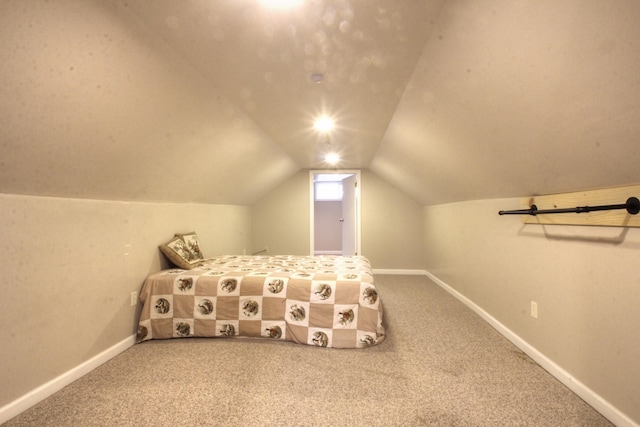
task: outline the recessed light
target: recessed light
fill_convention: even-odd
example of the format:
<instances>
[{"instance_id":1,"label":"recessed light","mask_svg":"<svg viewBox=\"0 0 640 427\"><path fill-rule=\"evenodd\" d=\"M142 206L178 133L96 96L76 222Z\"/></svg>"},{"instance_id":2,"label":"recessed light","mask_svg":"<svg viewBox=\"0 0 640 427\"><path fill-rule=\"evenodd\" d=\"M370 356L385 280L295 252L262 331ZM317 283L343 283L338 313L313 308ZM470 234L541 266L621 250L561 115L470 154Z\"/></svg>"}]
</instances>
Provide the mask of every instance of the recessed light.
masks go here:
<instances>
[{"instance_id":1,"label":"recessed light","mask_svg":"<svg viewBox=\"0 0 640 427\"><path fill-rule=\"evenodd\" d=\"M301 2L301 0L261 0L262 4L268 7L281 9L291 7Z\"/></svg>"},{"instance_id":2,"label":"recessed light","mask_svg":"<svg viewBox=\"0 0 640 427\"><path fill-rule=\"evenodd\" d=\"M322 116L315 121L314 126L316 130L323 133L328 132L333 129L334 125L333 120L330 118L326 116Z\"/></svg>"},{"instance_id":3,"label":"recessed light","mask_svg":"<svg viewBox=\"0 0 640 427\"><path fill-rule=\"evenodd\" d=\"M337 164L340 160L340 156L336 153L328 153L325 157L325 161L329 164L333 165Z\"/></svg>"},{"instance_id":4,"label":"recessed light","mask_svg":"<svg viewBox=\"0 0 640 427\"><path fill-rule=\"evenodd\" d=\"M324 75L320 73L315 73L311 75L311 77L312 81L316 83L321 83L324 79Z\"/></svg>"}]
</instances>

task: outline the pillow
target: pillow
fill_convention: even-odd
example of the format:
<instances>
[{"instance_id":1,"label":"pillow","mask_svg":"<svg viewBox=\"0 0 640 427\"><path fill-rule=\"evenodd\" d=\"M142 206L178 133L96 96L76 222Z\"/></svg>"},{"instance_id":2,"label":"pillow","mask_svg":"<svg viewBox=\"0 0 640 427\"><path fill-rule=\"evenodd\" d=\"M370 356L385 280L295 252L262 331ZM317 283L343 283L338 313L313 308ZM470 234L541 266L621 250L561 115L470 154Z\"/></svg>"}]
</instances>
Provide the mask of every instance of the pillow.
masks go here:
<instances>
[{"instance_id":1,"label":"pillow","mask_svg":"<svg viewBox=\"0 0 640 427\"><path fill-rule=\"evenodd\" d=\"M191 232L183 234L176 234L176 236L181 238L187 246L188 250L192 253L195 258L199 260L203 260L204 258L200 248L199 240L195 232Z\"/></svg>"},{"instance_id":2,"label":"pillow","mask_svg":"<svg viewBox=\"0 0 640 427\"><path fill-rule=\"evenodd\" d=\"M191 269L199 265L201 261L189 248L183 239L179 236L175 236L173 239L159 246L159 248L164 255L168 258L171 263L180 268L187 270Z\"/></svg>"}]
</instances>

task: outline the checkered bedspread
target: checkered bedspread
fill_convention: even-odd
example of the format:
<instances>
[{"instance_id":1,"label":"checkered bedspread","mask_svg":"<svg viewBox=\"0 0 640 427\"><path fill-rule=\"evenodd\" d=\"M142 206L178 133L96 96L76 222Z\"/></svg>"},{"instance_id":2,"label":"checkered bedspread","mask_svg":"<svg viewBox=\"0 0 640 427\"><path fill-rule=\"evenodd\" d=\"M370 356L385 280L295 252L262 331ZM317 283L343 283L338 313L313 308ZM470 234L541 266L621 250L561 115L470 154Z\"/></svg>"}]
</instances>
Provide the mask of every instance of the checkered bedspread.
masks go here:
<instances>
[{"instance_id":1,"label":"checkered bedspread","mask_svg":"<svg viewBox=\"0 0 640 427\"><path fill-rule=\"evenodd\" d=\"M369 261L362 256L222 256L208 260L201 266L191 270L171 269L152 274L145 281L139 297L143 305L138 328L137 341L184 337L224 337L233 336L262 337L324 347L347 348L363 348L383 342L385 335L382 304L376 291Z\"/></svg>"}]
</instances>

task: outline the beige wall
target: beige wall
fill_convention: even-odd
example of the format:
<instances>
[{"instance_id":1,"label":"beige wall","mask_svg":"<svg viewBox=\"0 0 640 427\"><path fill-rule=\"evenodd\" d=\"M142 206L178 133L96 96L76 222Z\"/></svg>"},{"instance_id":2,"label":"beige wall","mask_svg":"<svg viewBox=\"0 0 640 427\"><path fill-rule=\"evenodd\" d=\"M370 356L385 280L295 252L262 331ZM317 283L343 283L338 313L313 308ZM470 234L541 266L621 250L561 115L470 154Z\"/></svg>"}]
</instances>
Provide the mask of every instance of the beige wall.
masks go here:
<instances>
[{"instance_id":1,"label":"beige wall","mask_svg":"<svg viewBox=\"0 0 640 427\"><path fill-rule=\"evenodd\" d=\"M362 214L362 254L368 257L375 269L424 269L423 233L422 206L394 188L368 170L362 170L361 196ZM252 207L253 250L258 251L268 245L270 254L310 254L310 222L309 215L310 197L309 174L308 170L302 170Z\"/></svg>"},{"instance_id":2,"label":"beige wall","mask_svg":"<svg viewBox=\"0 0 640 427\"><path fill-rule=\"evenodd\" d=\"M637 268L640 245L640 230L610 227L583 227L524 225L517 216L501 217L496 213L502 209L518 209L519 199L502 199L458 203L424 208L426 270L468 298L575 378L636 422L640 422L640 342L638 331L640 320L640 275ZM530 301L538 302L538 320L530 316Z\"/></svg>"},{"instance_id":3,"label":"beige wall","mask_svg":"<svg viewBox=\"0 0 640 427\"><path fill-rule=\"evenodd\" d=\"M0 265L2 273L0 327L0 408L132 335L135 330L136 307L130 307L130 292L139 290L147 274L157 271L167 264L156 246L179 232L194 231L198 233L205 256L226 253L239 253L249 244L250 216L247 206L118 202L7 195L0 195L0 228L2 255Z\"/></svg>"},{"instance_id":4,"label":"beige wall","mask_svg":"<svg viewBox=\"0 0 640 427\"><path fill-rule=\"evenodd\" d=\"M269 247L268 254L308 255L310 250L310 226L309 174L307 170L302 170L279 186L253 205L251 211L253 244L251 254Z\"/></svg>"},{"instance_id":5,"label":"beige wall","mask_svg":"<svg viewBox=\"0 0 640 427\"><path fill-rule=\"evenodd\" d=\"M362 247L363 255L367 256L371 262L374 269L424 269L424 260L422 206L389 184L374 173L368 170L363 170L361 191L362 203Z\"/></svg>"}]
</instances>

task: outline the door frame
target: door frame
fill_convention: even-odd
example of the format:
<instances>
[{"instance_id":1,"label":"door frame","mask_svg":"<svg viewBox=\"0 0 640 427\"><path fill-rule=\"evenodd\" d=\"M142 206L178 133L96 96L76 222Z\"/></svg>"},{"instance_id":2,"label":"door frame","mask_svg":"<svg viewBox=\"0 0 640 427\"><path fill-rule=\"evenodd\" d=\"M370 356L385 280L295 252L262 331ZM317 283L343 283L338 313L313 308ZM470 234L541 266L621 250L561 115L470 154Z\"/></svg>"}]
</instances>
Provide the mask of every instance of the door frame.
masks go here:
<instances>
[{"instance_id":1,"label":"door frame","mask_svg":"<svg viewBox=\"0 0 640 427\"><path fill-rule=\"evenodd\" d=\"M361 170L356 169L332 170L313 169L309 171L309 182L310 220L310 255L314 255L315 238L314 233L315 229L314 224L314 205L315 199L314 176L317 174L351 174L356 175L357 184L356 193L356 253L361 256L361 191L362 185L361 174Z\"/></svg>"}]
</instances>

